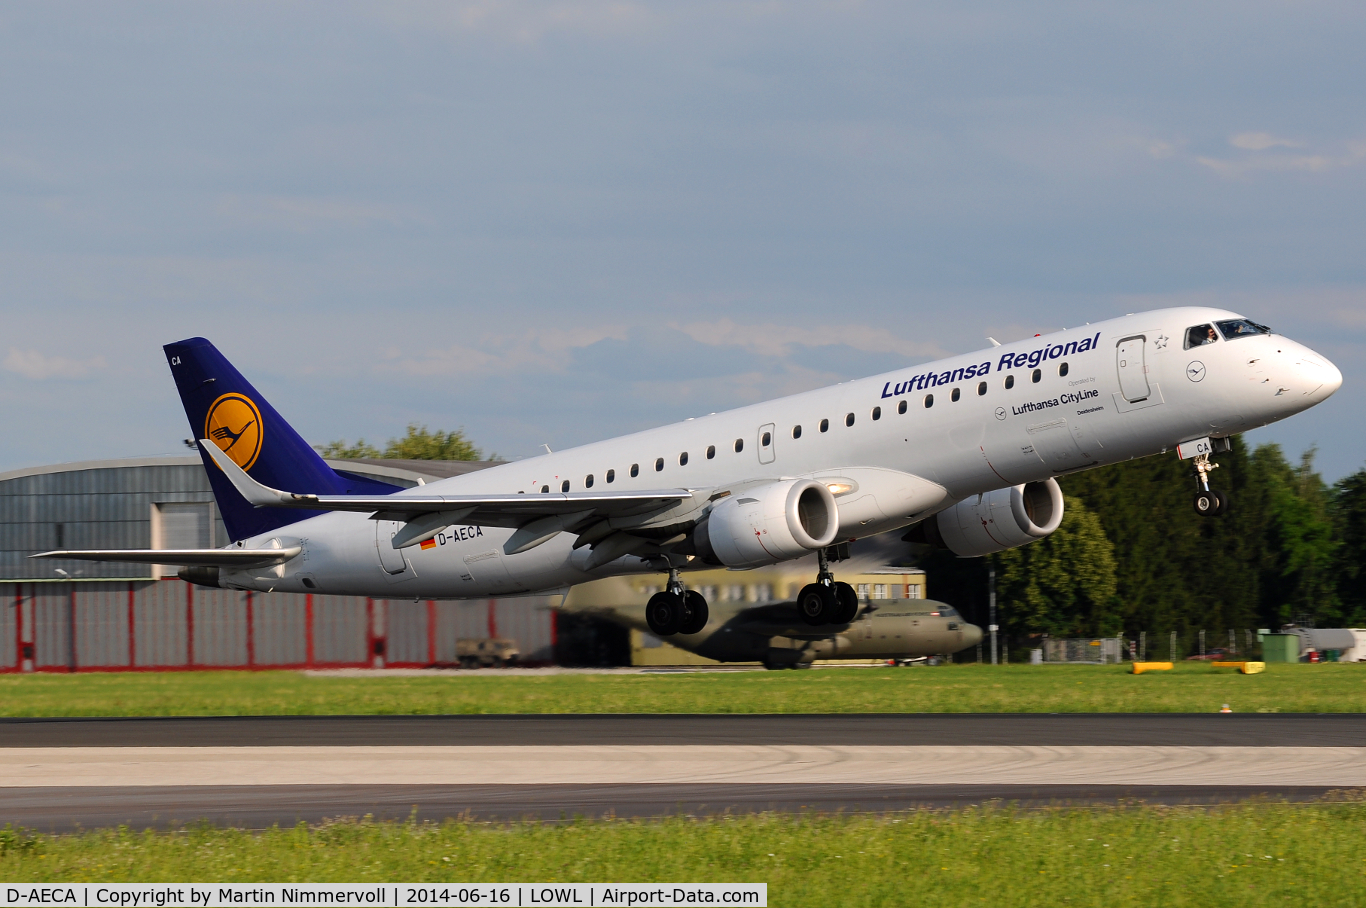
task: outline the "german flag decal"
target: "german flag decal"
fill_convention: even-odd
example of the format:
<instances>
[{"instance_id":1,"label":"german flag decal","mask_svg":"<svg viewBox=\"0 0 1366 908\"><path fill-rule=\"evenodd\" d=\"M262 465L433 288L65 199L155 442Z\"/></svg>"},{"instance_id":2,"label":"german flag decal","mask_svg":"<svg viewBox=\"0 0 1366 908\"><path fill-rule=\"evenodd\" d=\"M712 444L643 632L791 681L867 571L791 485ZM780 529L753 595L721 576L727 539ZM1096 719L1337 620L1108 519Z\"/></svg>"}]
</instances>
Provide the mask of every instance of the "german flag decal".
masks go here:
<instances>
[{"instance_id":1,"label":"german flag decal","mask_svg":"<svg viewBox=\"0 0 1366 908\"><path fill-rule=\"evenodd\" d=\"M432 538L420 543L420 549L423 550L434 548L437 544L436 539Z\"/></svg>"}]
</instances>

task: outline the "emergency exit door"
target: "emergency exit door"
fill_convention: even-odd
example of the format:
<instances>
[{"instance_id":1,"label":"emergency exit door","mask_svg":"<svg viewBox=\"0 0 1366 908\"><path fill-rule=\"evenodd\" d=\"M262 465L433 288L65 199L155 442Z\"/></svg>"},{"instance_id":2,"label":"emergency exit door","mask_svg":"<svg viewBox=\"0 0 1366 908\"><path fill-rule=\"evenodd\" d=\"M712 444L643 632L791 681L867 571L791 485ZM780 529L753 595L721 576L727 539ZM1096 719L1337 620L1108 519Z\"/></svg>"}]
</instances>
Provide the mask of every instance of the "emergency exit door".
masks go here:
<instances>
[{"instance_id":1,"label":"emergency exit door","mask_svg":"<svg viewBox=\"0 0 1366 908\"><path fill-rule=\"evenodd\" d=\"M1151 393L1147 377L1146 354L1146 338L1140 335L1123 339L1117 344L1117 366L1121 392L1128 402L1139 402L1147 399Z\"/></svg>"}]
</instances>

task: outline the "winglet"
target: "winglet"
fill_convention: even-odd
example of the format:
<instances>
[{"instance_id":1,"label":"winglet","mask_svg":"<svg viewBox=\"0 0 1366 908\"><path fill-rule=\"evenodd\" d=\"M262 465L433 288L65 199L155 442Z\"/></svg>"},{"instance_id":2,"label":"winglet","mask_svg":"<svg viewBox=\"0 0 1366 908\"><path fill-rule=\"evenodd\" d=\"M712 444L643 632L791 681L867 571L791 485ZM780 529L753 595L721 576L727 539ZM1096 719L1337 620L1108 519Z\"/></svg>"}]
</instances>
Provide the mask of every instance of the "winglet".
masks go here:
<instances>
[{"instance_id":1,"label":"winglet","mask_svg":"<svg viewBox=\"0 0 1366 908\"><path fill-rule=\"evenodd\" d=\"M242 497L255 507L309 507L304 502L317 502L317 495L298 495L271 488L256 481L243 470L223 451L212 440L200 439L199 444L221 469Z\"/></svg>"}]
</instances>

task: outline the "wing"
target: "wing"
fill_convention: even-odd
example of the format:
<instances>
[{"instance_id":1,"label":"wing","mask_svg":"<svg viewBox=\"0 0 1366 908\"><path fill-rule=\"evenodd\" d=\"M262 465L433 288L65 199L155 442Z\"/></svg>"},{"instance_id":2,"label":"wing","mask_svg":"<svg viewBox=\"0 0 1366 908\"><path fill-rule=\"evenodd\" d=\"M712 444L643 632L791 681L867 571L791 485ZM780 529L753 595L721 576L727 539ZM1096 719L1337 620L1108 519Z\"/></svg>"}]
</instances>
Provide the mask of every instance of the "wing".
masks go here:
<instances>
[{"instance_id":1,"label":"wing","mask_svg":"<svg viewBox=\"0 0 1366 908\"><path fill-rule=\"evenodd\" d=\"M199 550L190 549L140 550L56 550L29 556L36 559L48 559L121 562L189 566L245 567L255 565L282 563L302 553L301 545L282 548L258 549L244 549L240 548Z\"/></svg>"},{"instance_id":2,"label":"wing","mask_svg":"<svg viewBox=\"0 0 1366 908\"><path fill-rule=\"evenodd\" d=\"M683 489L637 492L600 492L425 496L409 490L385 496L356 496L299 494L273 489L254 480L212 442L201 439L201 444L224 471L239 493L255 507L288 507L329 511L373 512L377 519L410 520L420 515L439 512L462 512L453 522L492 526L518 527L535 518L572 515L589 510L593 516L630 516L651 511L693 498L693 492Z\"/></svg>"},{"instance_id":3,"label":"wing","mask_svg":"<svg viewBox=\"0 0 1366 908\"><path fill-rule=\"evenodd\" d=\"M370 513L373 519L395 520L406 523L392 541L396 550L425 541L447 526L457 523L518 529L504 548L509 555L528 550L561 532L583 530L609 519L620 520L646 516L695 499L697 493L687 489L640 491L422 496L417 490L406 490L385 496L351 496L290 493L256 482L210 440L199 442L240 493L253 506ZM586 538L585 544L595 545L606 536L600 532ZM617 539L611 548L621 548L627 540Z\"/></svg>"}]
</instances>

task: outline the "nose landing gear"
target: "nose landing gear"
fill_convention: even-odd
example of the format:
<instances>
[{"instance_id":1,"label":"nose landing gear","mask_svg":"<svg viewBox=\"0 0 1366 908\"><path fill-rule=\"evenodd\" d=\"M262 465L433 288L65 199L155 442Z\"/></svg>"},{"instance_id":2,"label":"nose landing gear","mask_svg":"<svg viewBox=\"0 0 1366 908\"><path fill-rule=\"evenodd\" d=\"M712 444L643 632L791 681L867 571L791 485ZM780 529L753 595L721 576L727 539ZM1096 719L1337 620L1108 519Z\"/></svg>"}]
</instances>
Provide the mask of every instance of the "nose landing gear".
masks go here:
<instances>
[{"instance_id":1,"label":"nose landing gear","mask_svg":"<svg viewBox=\"0 0 1366 908\"><path fill-rule=\"evenodd\" d=\"M1208 478L1210 472L1218 468L1218 464L1211 462L1208 454L1201 453L1193 458L1196 481L1200 488L1194 499L1194 507L1197 514L1207 517L1221 516L1228 511L1229 503L1227 494L1210 488Z\"/></svg>"},{"instance_id":2,"label":"nose landing gear","mask_svg":"<svg viewBox=\"0 0 1366 908\"><path fill-rule=\"evenodd\" d=\"M829 624L847 624L856 617L858 609L858 601L856 591L847 583L835 581L829 567L826 548L818 550L819 571L816 582L806 585L800 592L797 599L797 608L806 623L813 626Z\"/></svg>"},{"instance_id":3,"label":"nose landing gear","mask_svg":"<svg viewBox=\"0 0 1366 908\"><path fill-rule=\"evenodd\" d=\"M697 591L685 590L676 567L670 567L667 588L653 595L647 603L646 616L648 626L656 636L663 637L679 634L697 634L706 627L709 617L709 609L705 598Z\"/></svg>"}]
</instances>

